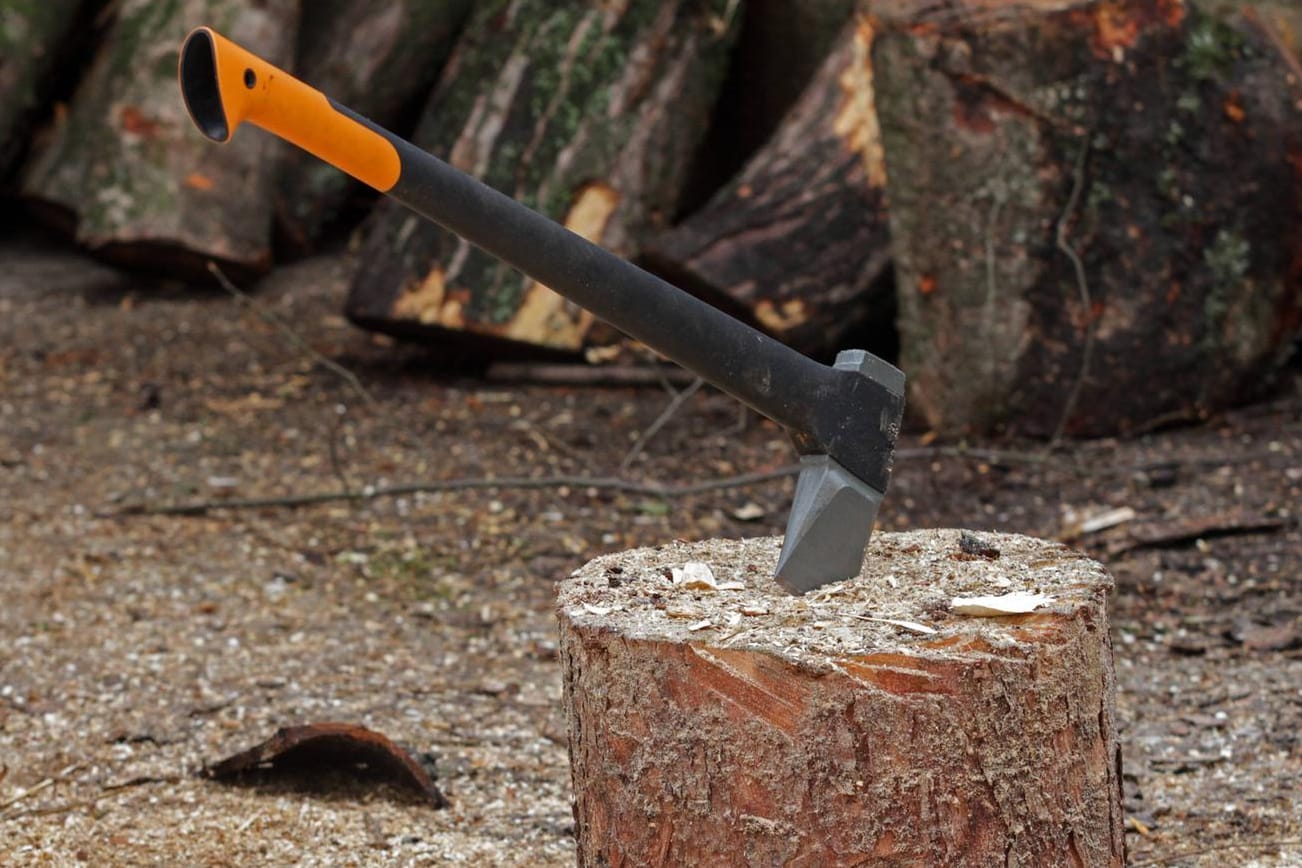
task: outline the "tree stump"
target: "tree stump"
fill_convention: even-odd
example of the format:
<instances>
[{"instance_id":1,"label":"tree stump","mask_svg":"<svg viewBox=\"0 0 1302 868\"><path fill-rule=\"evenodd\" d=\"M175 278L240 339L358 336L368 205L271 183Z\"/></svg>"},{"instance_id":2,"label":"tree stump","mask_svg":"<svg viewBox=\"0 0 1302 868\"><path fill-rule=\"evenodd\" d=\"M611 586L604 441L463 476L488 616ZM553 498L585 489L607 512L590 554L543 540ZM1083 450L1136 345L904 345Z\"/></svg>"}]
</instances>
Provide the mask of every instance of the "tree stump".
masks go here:
<instances>
[{"instance_id":1,"label":"tree stump","mask_svg":"<svg viewBox=\"0 0 1302 868\"><path fill-rule=\"evenodd\" d=\"M558 612L580 865L751 865L1120 866L1123 858L1120 756L1114 720L1114 676L1105 605L1112 581L1101 565L1064 546L1013 535L920 531L875 536L860 576L799 598L787 595L770 579L780 539L681 543L599 557L560 583ZM1041 593L1049 599L1030 614L973 618L951 610L951 597ZM713 579L702 577L693 562L709 565Z\"/></svg>"},{"instance_id":2,"label":"tree stump","mask_svg":"<svg viewBox=\"0 0 1302 868\"><path fill-rule=\"evenodd\" d=\"M6 177L16 158L24 150L31 120L49 93L48 85L59 59L60 48L79 22L83 0L48 0L42 3L17 3L0 1L0 181Z\"/></svg>"},{"instance_id":3,"label":"tree stump","mask_svg":"<svg viewBox=\"0 0 1302 868\"><path fill-rule=\"evenodd\" d=\"M457 167L620 255L632 256L651 229L662 228L674 210L693 151L702 138L726 66L739 6L726 0L635 0L602 4L559 4L545 0L497 0L476 5L412 141ZM591 315L461 239L386 201L369 221L362 263L349 294L345 312L360 325L406 336L430 338L503 351L578 351L594 321Z\"/></svg>"},{"instance_id":4,"label":"tree stump","mask_svg":"<svg viewBox=\"0 0 1302 868\"><path fill-rule=\"evenodd\" d=\"M125 0L113 7L115 19L64 116L55 124L51 139L25 168L22 194L100 256L119 262L174 272L203 274L207 260L216 260L245 273L263 270L271 264L273 161L268 159L274 140L265 134L240 136L218 149L195 131L177 91L179 47L190 28L205 22L277 65L286 65L292 55L299 8L297 0L180 0L168 3Z\"/></svg>"},{"instance_id":5,"label":"tree stump","mask_svg":"<svg viewBox=\"0 0 1302 868\"><path fill-rule=\"evenodd\" d=\"M1106 435L1201 416L1257 394L1285 356L1302 316L1302 84L1279 40L1247 22L1228 23L1180 0L1080 0L1023 4L995 0L878 0L885 19L875 44L876 95L886 161L904 369L910 374L910 401L940 433L952 435L1002 428L1030 435Z\"/></svg>"},{"instance_id":6,"label":"tree stump","mask_svg":"<svg viewBox=\"0 0 1302 868\"><path fill-rule=\"evenodd\" d=\"M889 322L895 310L891 279L889 225L885 202L885 171L874 106L871 49L874 28L866 18L847 24L817 73L773 137L709 203L651 245L645 257L652 268L718 305L735 311L787 343L807 353L826 353L837 348L843 333L873 318Z\"/></svg>"},{"instance_id":7,"label":"tree stump","mask_svg":"<svg viewBox=\"0 0 1302 868\"><path fill-rule=\"evenodd\" d=\"M376 123L401 134L404 117L410 123L428 95L468 11L470 0L400 0L379 4L360 4L350 0L328 0L315 3L299 27L296 75L335 100ZM331 223L339 219L351 198L372 195L368 188L323 161L299 149L288 149L281 167L276 202L279 226L298 248L308 249Z\"/></svg>"}]
</instances>

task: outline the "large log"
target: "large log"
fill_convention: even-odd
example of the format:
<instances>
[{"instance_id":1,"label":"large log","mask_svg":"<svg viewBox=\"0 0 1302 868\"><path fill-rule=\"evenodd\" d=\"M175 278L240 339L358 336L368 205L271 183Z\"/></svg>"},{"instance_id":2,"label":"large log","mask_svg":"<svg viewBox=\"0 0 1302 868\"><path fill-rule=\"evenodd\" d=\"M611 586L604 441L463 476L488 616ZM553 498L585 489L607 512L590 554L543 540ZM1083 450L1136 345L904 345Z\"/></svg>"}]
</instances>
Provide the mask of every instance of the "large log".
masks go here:
<instances>
[{"instance_id":1,"label":"large log","mask_svg":"<svg viewBox=\"0 0 1302 868\"><path fill-rule=\"evenodd\" d=\"M25 0L0 0L0 180L5 178L25 148L30 125L50 90L49 85L59 58L60 49L79 20L83 0L48 0L39 4Z\"/></svg>"},{"instance_id":2,"label":"large log","mask_svg":"<svg viewBox=\"0 0 1302 868\"><path fill-rule=\"evenodd\" d=\"M476 6L415 136L416 143L622 256L635 254L640 240L674 211L691 153L700 140L726 64L738 4L727 0L626 0L620 3L567 5L535 0L498 0ZM349 317L363 325L391 332L507 348L528 346L567 351L580 349L593 317L464 242L387 202L370 222L362 263L346 304Z\"/></svg>"},{"instance_id":3,"label":"large log","mask_svg":"<svg viewBox=\"0 0 1302 868\"><path fill-rule=\"evenodd\" d=\"M786 342L806 352L825 353L837 347L843 334L869 318L892 319L894 307L893 287L889 278L889 226L884 197L885 172L874 106L871 48L874 28L866 18L847 24L829 55L775 135L710 202L652 245L646 259L656 270L711 300L721 299Z\"/></svg>"},{"instance_id":4,"label":"large log","mask_svg":"<svg viewBox=\"0 0 1302 868\"><path fill-rule=\"evenodd\" d=\"M1302 217L1298 192L1302 175L1302 85L1276 41L1249 24L1228 24L1178 0L1066 0L1049 4L1019 4L993 0L894 0L875 48L878 107L885 151L900 314L903 366L910 374L911 402L938 432L956 434L1002 427L1031 435L1102 435L1197 417L1257 393L1284 354L1302 313Z\"/></svg>"},{"instance_id":5,"label":"large log","mask_svg":"<svg viewBox=\"0 0 1302 868\"><path fill-rule=\"evenodd\" d=\"M242 271L258 271L270 266L272 218L272 138L264 135L240 136L221 148L212 148L188 120L177 86L178 50L189 28L207 23L274 63L285 65L291 56L298 13L298 0L179 0L170 3L124 0L116 8L116 18L52 138L23 173L22 193L97 254L115 261L172 271L200 273L206 260L216 260Z\"/></svg>"},{"instance_id":6,"label":"large log","mask_svg":"<svg viewBox=\"0 0 1302 868\"><path fill-rule=\"evenodd\" d=\"M1123 856L1120 752L1114 720L1115 684L1106 612L1111 579L1100 565L1063 546L1012 535L984 535L972 546L953 530L877 535L859 577L801 598L789 597L769 577L780 546L777 539L671 545L600 557L560 583L558 610L580 865L1027 866L1121 866ZM1050 598L1032 613L989 618L958 615L951 597L1036 592ZM716 589L686 569L689 562L709 566Z\"/></svg>"},{"instance_id":7,"label":"large log","mask_svg":"<svg viewBox=\"0 0 1302 868\"><path fill-rule=\"evenodd\" d=\"M402 134L403 117L418 110L432 86L470 7L470 0L397 0L380 4L357 3L352 0L325 0L306 8L298 38L296 75L332 98L377 123ZM324 229L340 218L348 201L366 194L367 188L322 161L298 149L287 149L277 187L277 213L280 226L296 246L308 249Z\"/></svg>"}]
</instances>

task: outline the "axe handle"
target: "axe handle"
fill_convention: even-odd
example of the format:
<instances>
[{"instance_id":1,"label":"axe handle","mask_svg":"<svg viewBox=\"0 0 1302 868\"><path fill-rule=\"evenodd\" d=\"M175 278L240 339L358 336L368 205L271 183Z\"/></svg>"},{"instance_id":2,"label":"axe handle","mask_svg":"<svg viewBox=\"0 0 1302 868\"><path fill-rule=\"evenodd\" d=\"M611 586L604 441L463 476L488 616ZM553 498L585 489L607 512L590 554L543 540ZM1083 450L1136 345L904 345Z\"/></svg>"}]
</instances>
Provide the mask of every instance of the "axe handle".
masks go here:
<instances>
[{"instance_id":1,"label":"axe handle","mask_svg":"<svg viewBox=\"0 0 1302 868\"><path fill-rule=\"evenodd\" d=\"M891 400L886 389L857 375L819 363L593 243L329 99L325 95L205 27L191 32L181 50L180 81L187 108L203 133L216 141L227 141L245 119L301 147L398 201L559 293L790 430L803 451L829 451L819 420L828 418L828 403L848 394ZM885 475L860 471L852 460L846 465L884 491ZM842 405L841 413L853 413L855 408ZM892 443L884 443L888 463Z\"/></svg>"}]
</instances>

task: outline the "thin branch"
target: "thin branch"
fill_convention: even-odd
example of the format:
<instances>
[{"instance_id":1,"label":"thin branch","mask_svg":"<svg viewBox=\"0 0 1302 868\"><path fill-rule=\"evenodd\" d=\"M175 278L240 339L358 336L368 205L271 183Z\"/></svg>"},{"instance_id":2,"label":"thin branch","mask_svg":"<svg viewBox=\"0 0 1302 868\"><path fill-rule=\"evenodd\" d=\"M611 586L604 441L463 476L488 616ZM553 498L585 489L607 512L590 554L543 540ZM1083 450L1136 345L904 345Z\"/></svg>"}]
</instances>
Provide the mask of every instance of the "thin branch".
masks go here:
<instances>
[{"instance_id":1,"label":"thin branch","mask_svg":"<svg viewBox=\"0 0 1302 868\"><path fill-rule=\"evenodd\" d=\"M1068 203L1058 221L1056 231L1056 245L1070 260L1074 268L1082 312L1085 319L1086 331L1079 372L1049 444L1050 450L1060 441L1079 398L1090 369L1095 339L1095 324L1093 318L1093 302L1082 260L1067 239L1067 227L1077 208L1084 186L1086 164L1091 148L1090 133L1087 132L1074 168L1074 182Z\"/></svg>"},{"instance_id":2,"label":"thin branch","mask_svg":"<svg viewBox=\"0 0 1302 868\"><path fill-rule=\"evenodd\" d=\"M552 477L501 477L465 478L373 487L351 492L335 491L277 497L199 501L177 504L134 504L103 516L110 517L149 515L197 516L217 511L271 508L298 508L330 502L371 500L415 494L488 489L510 489L523 490L557 488L593 489L668 499L675 499L704 493L752 486L796 475L800 465L789 465L773 470L747 473L696 483L677 485L641 483L616 477L556 476Z\"/></svg>"},{"instance_id":3,"label":"thin branch","mask_svg":"<svg viewBox=\"0 0 1302 868\"><path fill-rule=\"evenodd\" d=\"M421 493L439 493L489 489L537 490L555 488L594 489L671 500L710 492L749 487L797 475L801 466L792 464L769 471L751 472L694 483L671 485L653 482L639 482L619 477L554 476L546 477L475 477L417 482L349 490L257 498L203 500L177 504L137 503L126 505L117 510L100 512L97 516L103 518L139 516L201 516L212 512L277 508L299 508L333 502L362 502ZM896 459L902 461L943 457L984 462L995 465L1029 464L1080 473L1091 472L1088 468L1043 454L954 446L897 449Z\"/></svg>"},{"instance_id":4,"label":"thin branch","mask_svg":"<svg viewBox=\"0 0 1302 868\"><path fill-rule=\"evenodd\" d=\"M682 407L705 383L704 379L697 377L690 385L675 394L664 410L640 436L622 460L619 466L619 472L624 472L650 441Z\"/></svg>"},{"instance_id":5,"label":"thin branch","mask_svg":"<svg viewBox=\"0 0 1302 868\"><path fill-rule=\"evenodd\" d=\"M46 778L26 790L21 790L14 796L0 804L0 811L5 810L34 795L53 786L56 782L56 778Z\"/></svg>"},{"instance_id":6,"label":"thin branch","mask_svg":"<svg viewBox=\"0 0 1302 868\"><path fill-rule=\"evenodd\" d=\"M34 808L17 811L4 815L0 820L6 821L70 813L79 809L96 807L100 801L111 795L139 786L154 783L180 783L184 777L174 776L142 776L119 783L102 786L99 794L92 797L39 808Z\"/></svg>"},{"instance_id":7,"label":"thin branch","mask_svg":"<svg viewBox=\"0 0 1302 868\"><path fill-rule=\"evenodd\" d=\"M367 404L373 407L377 404L376 399L365 387L354 373L318 351L299 335L286 323L236 286L225 275L216 263L210 261L207 267L222 288L259 316L265 322L277 329L295 346L318 364L334 373L350 385Z\"/></svg>"},{"instance_id":8,"label":"thin branch","mask_svg":"<svg viewBox=\"0 0 1302 868\"><path fill-rule=\"evenodd\" d=\"M85 766L81 762L67 767L55 775L44 779L31 787L20 791L0 804L0 812L5 811L17 804L67 779ZM12 817L4 816L6 820Z\"/></svg>"}]
</instances>

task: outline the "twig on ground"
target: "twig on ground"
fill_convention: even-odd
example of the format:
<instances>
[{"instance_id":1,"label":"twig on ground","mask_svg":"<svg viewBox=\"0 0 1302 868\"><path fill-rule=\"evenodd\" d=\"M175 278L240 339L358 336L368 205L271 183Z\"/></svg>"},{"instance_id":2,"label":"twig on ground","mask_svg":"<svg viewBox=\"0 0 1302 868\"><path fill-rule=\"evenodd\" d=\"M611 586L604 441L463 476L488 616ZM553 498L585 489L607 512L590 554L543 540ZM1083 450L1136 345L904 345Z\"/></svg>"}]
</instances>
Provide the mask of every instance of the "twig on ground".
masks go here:
<instances>
[{"instance_id":1,"label":"twig on ground","mask_svg":"<svg viewBox=\"0 0 1302 868\"><path fill-rule=\"evenodd\" d=\"M1289 838L1287 839L1266 839L1253 841L1231 842L1171 854L1131 863L1131 868L1145 868L1149 866L1168 865L1175 861L1207 854L1231 850L1254 848L1277 848L1302 846L1302 838Z\"/></svg>"},{"instance_id":2,"label":"twig on ground","mask_svg":"<svg viewBox=\"0 0 1302 868\"><path fill-rule=\"evenodd\" d=\"M0 802L0 811L4 811L25 800L63 781L81 769L84 764L79 763L67 767L51 777L46 778L29 788L20 791L3 802ZM2 819L9 819L12 817L7 815Z\"/></svg>"},{"instance_id":3,"label":"twig on ground","mask_svg":"<svg viewBox=\"0 0 1302 868\"><path fill-rule=\"evenodd\" d=\"M665 485L657 483L641 483L616 477L555 476L551 477L499 477L465 478L365 488L354 492L337 491L279 497L213 500L176 504L133 504L114 512L104 513L103 517L146 515L196 516L218 511L270 508L296 508L337 501L364 501L415 494L484 489L512 489L521 490L555 488L595 489L667 499L673 499L709 492L752 486L796 475L800 465L789 465L770 471L760 471L682 485Z\"/></svg>"},{"instance_id":4,"label":"twig on ground","mask_svg":"<svg viewBox=\"0 0 1302 868\"><path fill-rule=\"evenodd\" d=\"M351 386L368 405L375 406L377 402L373 395L365 387L354 373L315 349L286 323L263 306L258 304L255 299L234 285L215 262L210 261L207 267L221 287L264 320L286 336L292 344L318 364L334 373Z\"/></svg>"},{"instance_id":5,"label":"twig on ground","mask_svg":"<svg viewBox=\"0 0 1302 868\"><path fill-rule=\"evenodd\" d=\"M697 377L692 383L685 388L676 392L670 402L662 412L640 436L622 460L619 466L619 472L624 472L650 441L681 408L705 383L704 379Z\"/></svg>"},{"instance_id":6,"label":"twig on ground","mask_svg":"<svg viewBox=\"0 0 1302 868\"><path fill-rule=\"evenodd\" d=\"M0 820L8 821L18 819L40 817L69 813L84 808L93 808L103 799L110 795L146 784L155 783L177 783L183 780L182 776L175 775L171 776L144 776L135 778L116 784L104 785L98 795L89 798L66 802L41 808L33 808L14 812L1 817Z\"/></svg>"},{"instance_id":7,"label":"twig on ground","mask_svg":"<svg viewBox=\"0 0 1302 868\"><path fill-rule=\"evenodd\" d=\"M1056 245L1070 260L1074 269L1086 329L1080 367L1074 384L1069 394L1058 423L1048 445L1050 450L1060 441L1076 405L1088 375L1092 359L1096 332L1093 314L1093 302L1082 260L1067 239L1067 226L1077 209L1084 186L1086 166L1091 147L1090 135L1088 131L1074 167L1073 187L1067 204L1057 223L1056 232Z\"/></svg>"},{"instance_id":8,"label":"twig on ground","mask_svg":"<svg viewBox=\"0 0 1302 868\"><path fill-rule=\"evenodd\" d=\"M762 484L798 474L800 465L788 465L769 471L757 471L693 483L670 485L654 482L640 482L616 476L592 477L566 475L545 477L476 477L426 481L348 490L258 498L207 500L176 504L139 503L127 504L116 510L97 513L99 517L108 518L150 515L197 516L219 511L271 508L299 508L332 502L365 501L415 494L491 489L532 490L554 488L592 489L671 499ZM952 447L925 447L896 450L896 460L929 459L943 457L980 461L996 465L1026 464L1052 467L1076 473L1090 472L1086 468L1047 455L956 446Z\"/></svg>"}]
</instances>

